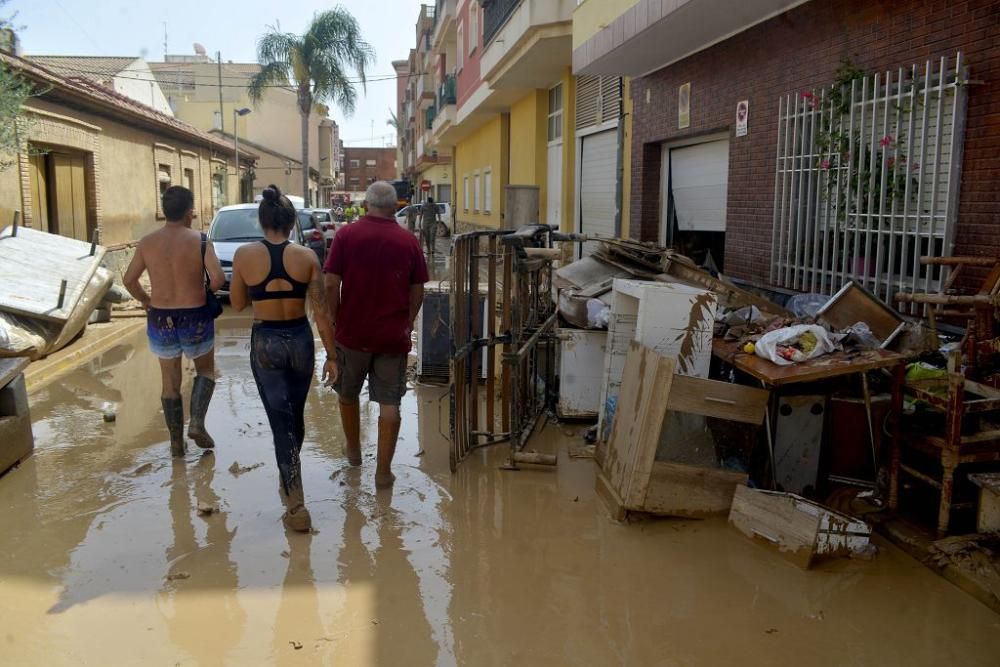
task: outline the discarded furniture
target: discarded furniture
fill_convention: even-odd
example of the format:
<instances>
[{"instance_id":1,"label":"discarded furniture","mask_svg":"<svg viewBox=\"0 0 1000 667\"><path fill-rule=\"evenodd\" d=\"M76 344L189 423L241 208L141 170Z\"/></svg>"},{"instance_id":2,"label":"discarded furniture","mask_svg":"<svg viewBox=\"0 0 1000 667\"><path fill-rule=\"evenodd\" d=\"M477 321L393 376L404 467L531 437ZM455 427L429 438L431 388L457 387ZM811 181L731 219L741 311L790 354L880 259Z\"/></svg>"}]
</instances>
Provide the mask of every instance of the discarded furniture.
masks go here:
<instances>
[{"instance_id":1,"label":"discarded furniture","mask_svg":"<svg viewBox=\"0 0 1000 667\"><path fill-rule=\"evenodd\" d=\"M607 331L561 328L555 330L559 343L559 395L556 407L556 414L561 419L579 419L596 418L599 414L601 391L606 350Z\"/></svg>"},{"instance_id":2,"label":"discarded furniture","mask_svg":"<svg viewBox=\"0 0 1000 667\"><path fill-rule=\"evenodd\" d=\"M966 334L963 341L966 362L973 370L983 364L987 357L1000 352L1000 329L997 318L1000 307L1000 259L988 257L921 257L919 261L931 271L931 267L950 267L950 272L939 293L896 293L896 300L903 304L916 304L924 306L927 317L933 330L939 318L960 320L966 327ZM954 294L956 280L967 267L977 267L987 270L985 278L973 294Z\"/></svg>"},{"instance_id":3,"label":"discarded furniture","mask_svg":"<svg viewBox=\"0 0 1000 667\"><path fill-rule=\"evenodd\" d=\"M611 310L604 364L604 385L601 393L599 431L605 441L609 434L627 355L634 340L663 355L677 359L677 373L698 377L707 377L711 360L713 331L716 311L716 299L714 294L706 290L675 283L614 279Z\"/></svg>"},{"instance_id":4,"label":"discarded furniture","mask_svg":"<svg viewBox=\"0 0 1000 667\"><path fill-rule=\"evenodd\" d=\"M762 544L776 549L784 556L801 567L809 568L817 559L835 557L870 557L875 549L870 543L871 527L864 521L830 509L794 494L751 489L741 486L736 488L728 521L744 535Z\"/></svg>"},{"instance_id":5,"label":"discarded furniture","mask_svg":"<svg viewBox=\"0 0 1000 667\"><path fill-rule=\"evenodd\" d=\"M977 533L1000 533L1000 473L975 473L969 475L969 480L980 488L977 517Z\"/></svg>"},{"instance_id":6,"label":"discarded furniture","mask_svg":"<svg viewBox=\"0 0 1000 667\"><path fill-rule=\"evenodd\" d=\"M95 242L89 243L21 226L19 222L19 213L15 213L13 224L0 231L0 315L0 337L8 340L0 349L0 354L39 358L62 348L78 336L113 283L113 274L99 266L107 251Z\"/></svg>"},{"instance_id":7,"label":"discarded furniture","mask_svg":"<svg viewBox=\"0 0 1000 667\"><path fill-rule=\"evenodd\" d=\"M612 428L597 478L596 489L615 520L622 520L630 512L695 517L728 512L736 486L746 483L747 473L723 468L715 451L699 452L700 465L688 463L676 444L687 445L689 440L674 444L668 456L674 460L658 460L657 452L665 440L669 441L670 417L681 416L704 423L706 417L760 426L764 420L768 391L676 374L678 362L632 340L625 362L622 384Z\"/></svg>"},{"instance_id":8,"label":"discarded furniture","mask_svg":"<svg viewBox=\"0 0 1000 667\"><path fill-rule=\"evenodd\" d=\"M860 322L868 325L872 333L879 341L882 348L887 348L905 328L905 323L900 315L888 307L856 281L849 281L823 305L817 313L817 320L824 322L836 330L846 329Z\"/></svg>"},{"instance_id":9,"label":"discarded furniture","mask_svg":"<svg viewBox=\"0 0 1000 667\"><path fill-rule=\"evenodd\" d=\"M28 358L0 358L0 475L32 454L34 444L27 395L23 372L29 363Z\"/></svg>"},{"instance_id":10,"label":"discarded furniture","mask_svg":"<svg viewBox=\"0 0 1000 667\"><path fill-rule=\"evenodd\" d=\"M971 509L972 503L953 503L954 485L957 471L960 467L1000 461L1000 429L984 417L1000 415L1000 391L969 380L958 374L950 373L946 377L907 382L905 392L918 400L938 416L939 430L929 429L922 423L913 428L906 428L902 438L893 443L892 460L890 468L890 508L896 509L900 506L899 484L900 474L905 473L909 478L937 489L940 495L936 529L939 537L948 534L954 510ZM929 460L930 465L922 467L919 454Z\"/></svg>"},{"instance_id":11,"label":"discarded furniture","mask_svg":"<svg viewBox=\"0 0 1000 667\"><path fill-rule=\"evenodd\" d=\"M899 417L902 406L906 356L882 349L848 353L839 351L800 363L780 366L753 354L746 354L739 347L738 343L715 339L713 343L713 354L722 361L731 365L735 370L748 375L765 387L773 390L768 423L773 432L777 425L775 420L778 409L777 402L792 386L824 381L851 375L860 375L866 408L866 425L871 454L872 467L876 467L878 459L875 453L875 424L871 409L870 393L868 389L867 372L882 369L890 370L892 374L892 395L890 413L892 417L892 442L898 442Z\"/></svg>"},{"instance_id":12,"label":"discarded furniture","mask_svg":"<svg viewBox=\"0 0 1000 667\"><path fill-rule=\"evenodd\" d=\"M827 396L807 394L782 396L777 397L776 402L774 441L774 476L778 489L801 495L813 495L816 489L827 410Z\"/></svg>"},{"instance_id":13,"label":"discarded furniture","mask_svg":"<svg viewBox=\"0 0 1000 667\"><path fill-rule=\"evenodd\" d=\"M553 297L553 261L558 254L552 243L580 240L572 235L562 235L547 225L529 225L514 231L471 232L453 237L449 317L451 333L450 378L450 463L452 471L476 448L506 442L511 446L506 468L516 468L519 463L556 465L556 456L522 451L545 411L555 406L554 389L557 309Z\"/></svg>"}]
</instances>

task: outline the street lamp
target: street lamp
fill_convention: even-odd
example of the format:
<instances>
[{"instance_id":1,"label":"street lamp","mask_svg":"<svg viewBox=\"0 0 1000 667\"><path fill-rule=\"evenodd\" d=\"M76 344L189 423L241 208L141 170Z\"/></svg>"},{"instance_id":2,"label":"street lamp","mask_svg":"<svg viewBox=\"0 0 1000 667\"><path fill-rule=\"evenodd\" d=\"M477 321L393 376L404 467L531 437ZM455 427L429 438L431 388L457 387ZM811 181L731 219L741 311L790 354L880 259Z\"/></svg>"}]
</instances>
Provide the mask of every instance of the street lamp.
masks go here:
<instances>
[{"instance_id":1,"label":"street lamp","mask_svg":"<svg viewBox=\"0 0 1000 667\"><path fill-rule=\"evenodd\" d=\"M234 147L236 167L235 169L237 178L238 198L241 204L243 200L242 191L242 186L240 176L239 151L238 142L238 126L237 121L239 116L244 116L250 114L252 110L249 108L243 108L239 109L233 108Z\"/></svg>"}]
</instances>

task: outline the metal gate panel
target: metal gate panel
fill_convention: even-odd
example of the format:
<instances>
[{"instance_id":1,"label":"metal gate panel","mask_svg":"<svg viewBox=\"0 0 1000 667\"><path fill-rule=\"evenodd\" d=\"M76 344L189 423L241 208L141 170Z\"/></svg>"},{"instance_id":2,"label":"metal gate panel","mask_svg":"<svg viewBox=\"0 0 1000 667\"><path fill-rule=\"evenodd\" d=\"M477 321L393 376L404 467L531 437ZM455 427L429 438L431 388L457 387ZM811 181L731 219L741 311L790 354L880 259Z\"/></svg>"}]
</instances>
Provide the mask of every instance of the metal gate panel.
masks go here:
<instances>
[{"instance_id":1,"label":"metal gate panel","mask_svg":"<svg viewBox=\"0 0 1000 667\"><path fill-rule=\"evenodd\" d=\"M896 292L937 291L946 279L946 267L920 265L920 256L951 256L954 241L965 121L967 72L960 52L954 57L856 79L839 91L828 89L785 95L779 102L770 282L785 288L831 294L849 280L857 281L891 304ZM834 109L833 96L839 92L847 107Z\"/></svg>"}]
</instances>

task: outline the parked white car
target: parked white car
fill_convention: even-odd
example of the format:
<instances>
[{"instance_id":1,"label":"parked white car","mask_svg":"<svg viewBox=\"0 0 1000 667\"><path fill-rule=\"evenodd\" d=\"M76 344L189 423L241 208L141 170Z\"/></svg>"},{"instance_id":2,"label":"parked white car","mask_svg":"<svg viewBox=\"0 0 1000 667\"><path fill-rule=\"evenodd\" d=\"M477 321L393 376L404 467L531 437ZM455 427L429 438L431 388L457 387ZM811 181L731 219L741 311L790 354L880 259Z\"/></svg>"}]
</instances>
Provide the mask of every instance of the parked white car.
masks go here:
<instances>
[{"instance_id":1,"label":"parked white car","mask_svg":"<svg viewBox=\"0 0 1000 667\"><path fill-rule=\"evenodd\" d=\"M441 220L444 224L448 234L453 231L452 210L449 202L437 202L436 204ZM396 220L402 227L407 227L407 213L409 209L413 208L417 209L417 225L419 229L421 220L420 215L420 210L423 204L415 204L403 208L396 212ZM444 235L443 229L438 235Z\"/></svg>"},{"instance_id":2,"label":"parked white car","mask_svg":"<svg viewBox=\"0 0 1000 667\"><path fill-rule=\"evenodd\" d=\"M229 293L232 274L232 261L236 251L240 246L263 239L264 235L259 223L258 216L259 204L239 204L220 208L213 219L208 232L208 237L212 242L225 274L226 282L221 292ZM303 232L297 220L290 236L290 242L305 245Z\"/></svg>"}]
</instances>

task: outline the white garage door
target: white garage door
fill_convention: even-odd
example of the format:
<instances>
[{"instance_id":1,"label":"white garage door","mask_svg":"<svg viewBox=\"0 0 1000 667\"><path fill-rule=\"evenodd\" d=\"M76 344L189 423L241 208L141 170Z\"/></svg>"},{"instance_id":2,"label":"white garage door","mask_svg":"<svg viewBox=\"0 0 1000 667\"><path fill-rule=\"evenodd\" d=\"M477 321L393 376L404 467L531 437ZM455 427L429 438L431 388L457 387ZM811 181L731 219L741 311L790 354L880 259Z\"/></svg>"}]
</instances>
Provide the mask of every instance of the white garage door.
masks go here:
<instances>
[{"instance_id":1,"label":"white garage door","mask_svg":"<svg viewBox=\"0 0 1000 667\"><path fill-rule=\"evenodd\" d=\"M729 151L728 140L720 140L670 150L671 169L670 174L678 229L684 231L724 232L726 228L726 210L728 179L728 161Z\"/></svg>"},{"instance_id":2,"label":"white garage door","mask_svg":"<svg viewBox=\"0 0 1000 667\"><path fill-rule=\"evenodd\" d=\"M580 205L581 209L581 234L594 235L610 238L614 237L617 146L617 129L586 136L582 139L581 162ZM586 243L582 254L587 255L596 250L596 243Z\"/></svg>"}]
</instances>

